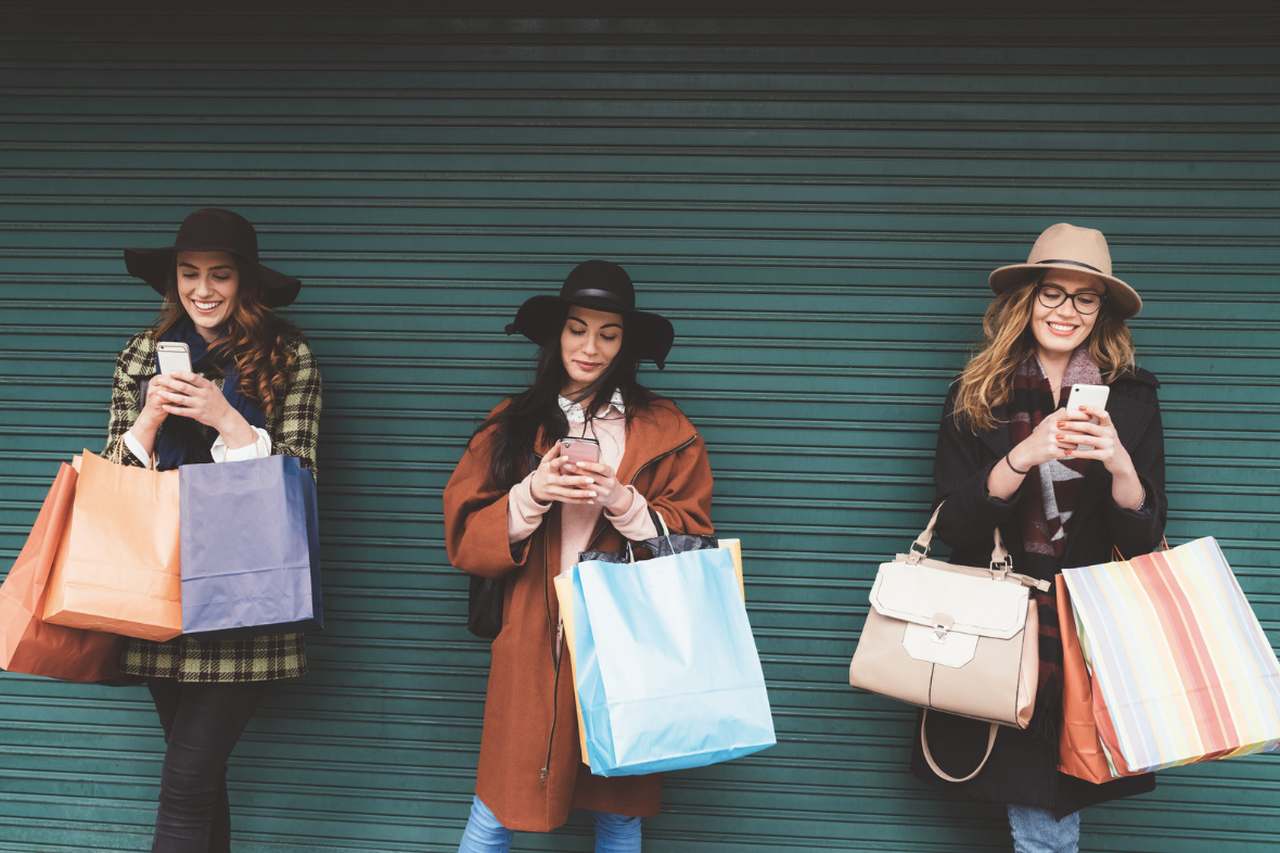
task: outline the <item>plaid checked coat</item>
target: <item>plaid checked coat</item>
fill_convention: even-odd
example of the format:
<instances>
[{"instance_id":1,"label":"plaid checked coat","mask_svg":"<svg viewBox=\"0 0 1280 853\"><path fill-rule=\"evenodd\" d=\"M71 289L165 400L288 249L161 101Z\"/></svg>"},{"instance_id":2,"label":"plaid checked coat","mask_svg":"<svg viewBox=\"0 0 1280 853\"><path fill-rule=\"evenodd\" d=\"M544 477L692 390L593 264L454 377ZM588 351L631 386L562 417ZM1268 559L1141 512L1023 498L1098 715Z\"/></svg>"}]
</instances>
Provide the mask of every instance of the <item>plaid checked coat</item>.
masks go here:
<instances>
[{"instance_id":1,"label":"plaid checked coat","mask_svg":"<svg viewBox=\"0 0 1280 853\"><path fill-rule=\"evenodd\" d=\"M224 683L278 680L304 675L307 666L303 634L288 633L227 640L203 640L184 636L163 644L130 638L123 646L121 669L127 674L145 678L174 679L181 682ZM300 339L295 342L297 360L282 404L267 424L273 453L296 456L316 474L321 391L321 377L308 345ZM133 336L118 356L114 374L105 457L141 468L145 464L130 452L122 439L142 410L140 383L156 374L156 346L150 330ZM203 374L221 388L222 377L215 369ZM209 444L217 437L210 429Z\"/></svg>"}]
</instances>

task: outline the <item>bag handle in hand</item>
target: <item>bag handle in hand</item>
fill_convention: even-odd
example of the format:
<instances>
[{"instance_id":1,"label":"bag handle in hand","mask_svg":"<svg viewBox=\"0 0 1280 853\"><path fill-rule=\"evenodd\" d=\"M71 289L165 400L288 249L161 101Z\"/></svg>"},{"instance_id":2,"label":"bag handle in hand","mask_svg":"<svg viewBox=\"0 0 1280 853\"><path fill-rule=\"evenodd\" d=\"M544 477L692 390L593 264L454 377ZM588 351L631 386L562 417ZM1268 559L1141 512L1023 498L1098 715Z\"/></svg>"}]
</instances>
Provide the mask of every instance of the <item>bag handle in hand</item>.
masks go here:
<instances>
[{"instance_id":1,"label":"bag handle in hand","mask_svg":"<svg viewBox=\"0 0 1280 853\"><path fill-rule=\"evenodd\" d=\"M911 548L912 553L917 553L922 557L928 555L936 524L945 501L942 501L935 509L925 529L914 541ZM1012 562L1008 551L1005 546L998 525L993 529L993 549L991 555L991 567L1004 566L1007 571L1012 568Z\"/></svg>"},{"instance_id":2,"label":"bag handle in hand","mask_svg":"<svg viewBox=\"0 0 1280 853\"><path fill-rule=\"evenodd\" d=\"M666 538L669 546L674 554L675 549L670 537L670 530L661 513L654 509L650 508L651 515L656 518L661 528L661 537ZM626 547L629 564L635 562L634 553L631 540L626 540Z\"/></svg>"},{"instance_id":3,"label":"bag handle in hand","mask_svg":"<svg viewBox=\"0 0 1280 853\"><path fill-rule=\"evenodd\" d=\"M983 757L976 768L967 775L960 777L954 777L942 770L933 757L930 750L926 728L928 708L922 714L920 732L923 756L928 766L937 776L945 781L953 783L962 783L972 780L986 765L992 753L996 741L998 730L997 724L991 723L989 727L986 749Z\"/></svg>"}]
</instances>

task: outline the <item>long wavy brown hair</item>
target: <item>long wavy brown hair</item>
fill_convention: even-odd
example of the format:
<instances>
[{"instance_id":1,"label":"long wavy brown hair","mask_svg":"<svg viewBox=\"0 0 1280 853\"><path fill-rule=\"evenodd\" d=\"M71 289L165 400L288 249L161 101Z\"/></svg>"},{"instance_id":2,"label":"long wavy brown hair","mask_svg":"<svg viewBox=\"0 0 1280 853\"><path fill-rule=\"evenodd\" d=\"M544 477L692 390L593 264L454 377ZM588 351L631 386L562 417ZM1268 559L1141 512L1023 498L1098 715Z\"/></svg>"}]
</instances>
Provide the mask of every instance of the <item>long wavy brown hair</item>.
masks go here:
<instances>
[{"instance_id":1,"label":"long wavy brown hair","mask_svg":"<svg viewBox=\"0 0 1280 853\"><path fill-rule=\"evenodd\" d=\"M269 419L274 417L287 391L288 378L295 366L297 358L296 343L303 335L298 328L277 315L261 301L261 284L237 262L239 282L232 309L224 326L223 335L210 344L210 350L220 349L234 360L240 375L239 391L259 405ZM178 297L176 268L169 271L164 306L153 330L154 336L158 338L188 316Z\"/></svg>"},{"instance_id":2,"label":"long wavy brown hair","mask_svg":"<svg viewBox=\"0 0 1280 853\"><path fill-rule=\"evenodd\" d=\"M1041 279L1036 279L1024 286L998 294L988 307L983 318L984 342L971 358L960 376L953 411L958 422L976 433L994 428L998 423L992 411L1010 400L1013 373L1036 349L1036 342L1030 327L1036 289ZM1085 344L1108 384L1126 370L1132 370L1135 365L1135 352L1130 331L1122 318L1108 311L1105 303Z\"/></svg>"}]
</instances>

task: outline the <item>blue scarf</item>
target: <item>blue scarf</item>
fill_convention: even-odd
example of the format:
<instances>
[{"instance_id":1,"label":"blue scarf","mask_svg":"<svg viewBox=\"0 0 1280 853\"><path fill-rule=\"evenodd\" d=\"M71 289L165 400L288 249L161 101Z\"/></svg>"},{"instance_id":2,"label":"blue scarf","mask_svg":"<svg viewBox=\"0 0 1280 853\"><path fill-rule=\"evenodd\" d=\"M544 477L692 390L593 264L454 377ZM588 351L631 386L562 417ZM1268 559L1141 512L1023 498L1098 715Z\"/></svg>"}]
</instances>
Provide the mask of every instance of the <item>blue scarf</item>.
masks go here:
<instances>
[{"instance_id":1,"label":"blue scarf","mask_svg":"<svg viewBox=\"0 0 1280 853\"><path fill-rule=\"evenodd\" d=\"M196 331L194 325L189 318L185 318L159 337L159 341L184 342L189 346L193 371L202 374L213 368L221 372L224 378L222 392L227 402L253 426L266 428L265 414L260 406L239 392L240 374L234 359L220 346L211 351L208 344ZM212 461L210 450L216 435L213 430L187 417L169 415L163 423L157 436L154 449L158 470L172 470L184 464L207 463Z\"/></svg>"}]
</instances>

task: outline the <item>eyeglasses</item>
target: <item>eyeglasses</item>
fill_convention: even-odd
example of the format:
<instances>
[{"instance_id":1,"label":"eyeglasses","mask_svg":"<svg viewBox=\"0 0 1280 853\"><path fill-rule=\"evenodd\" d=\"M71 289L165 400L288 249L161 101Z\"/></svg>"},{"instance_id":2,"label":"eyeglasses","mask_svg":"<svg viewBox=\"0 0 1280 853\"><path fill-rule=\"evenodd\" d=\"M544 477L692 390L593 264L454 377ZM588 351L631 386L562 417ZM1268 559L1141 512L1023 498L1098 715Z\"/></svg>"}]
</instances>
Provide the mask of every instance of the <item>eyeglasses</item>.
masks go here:
<instances>
[{"instance_id":1,"label":"eyeglasses","mask_svg":"<svg viewBox=\"0 0 1280 853\"><path fill-rule=\"evenodd\" d=\"M1066 300L1070 299L1076 311L1082 315L1090 315L1097 312L1105 300L1105 296L1091 290L1086 290L1071 294L1056 285L1039 285L1036 289L1036 296L1041 305L1047 308L1055 308L1061 306Z\"/></svg>"}]
</instances>

